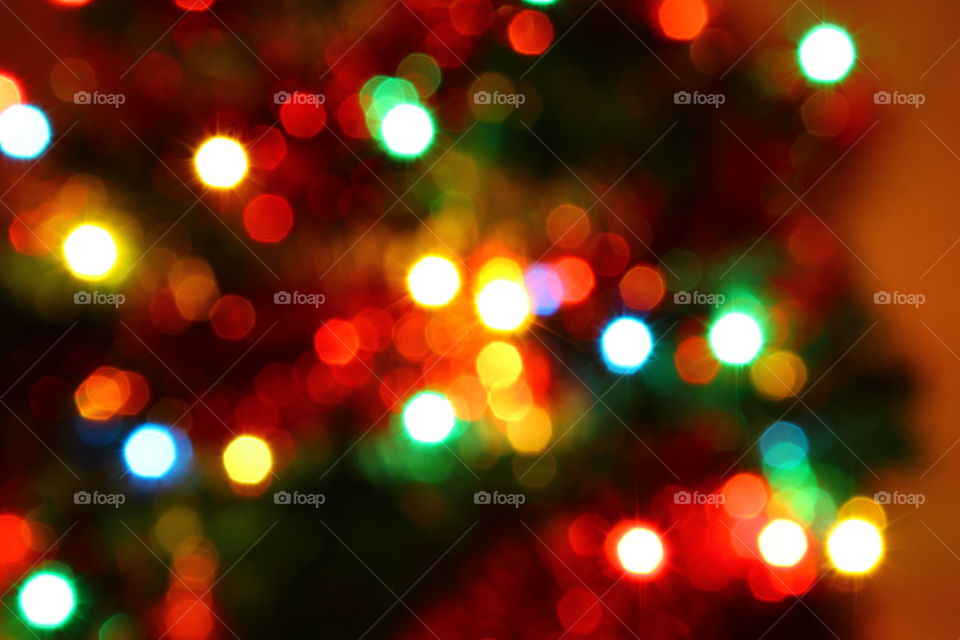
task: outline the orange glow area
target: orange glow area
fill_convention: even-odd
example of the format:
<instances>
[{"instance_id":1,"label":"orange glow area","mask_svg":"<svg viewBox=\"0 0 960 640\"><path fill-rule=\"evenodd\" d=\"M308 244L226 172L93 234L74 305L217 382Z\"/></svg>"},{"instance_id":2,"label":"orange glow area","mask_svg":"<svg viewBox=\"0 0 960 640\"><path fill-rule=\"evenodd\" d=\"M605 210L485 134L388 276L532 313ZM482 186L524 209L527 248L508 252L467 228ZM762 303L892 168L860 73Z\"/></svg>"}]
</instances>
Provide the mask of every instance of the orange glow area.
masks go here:
<instances>
[{"instance_id":1,"label":"orange glow area","mask_svg":"<svg viewBox=\"0 0 960 640\"><path fill-rule=\"evenodd\" d=\"M531 10L523 10L514 16L508 27L508 37L512 47L518 53L525 55L538 55L547 50L553 40L554 34L553 26L549 18L542 13Z\"/></svg>"},{"instance_id":2,"label":"orange glow area","mask_svg":"<svg viewBox=\"0 0 960 640\"><path fill-rule=\"evenodd\" d=\"M208 608L208 604L194 596L186 594L178 595L168 604L165 616L166 632L166 637L176 640L202 640L208 637L213 629L213 620L212 615Z\"/></svg>"},{"instance_id":3,"label":"orange glow area","mask_svg":"<svg viewBox=\"0 0 960 640\"><path fill-rule=\"evenodd\" d=\"M314 347L321 361L333 365L343 365L349 363L356 357L356 353L360 343L358 334L353 324L348 321L339 319L332 319L319 328L314 337Z\"/></svg>"},{"instance_id":4,"label":"orange glow area","mask_svg":"<svg viewBox=\"0 0 960 640\"><path fill-rule=\"evenodd\" d=\"M23 100L23 94L19 84L14 77L0 72L0 111L6 110L6 108L15 104L20 104Z\"/></svg>"},{"instance_id":5,"label":"orange glow area","mask_svg":"<svg viewBox=\"0 0 960 640\"><path fill-rule=\"evenodd\" d=\"M547 234L551 241L559 247L571 249L580 246L589 236L591 229L589 215L580 207L570 204L563 204L556 207L548 216L546 222L546 228Z\"/></svg>"},{"instance_id":6,"label":"orange glow area","mask_svg":"<svg viewBox=\"0 0 960 640\"><path fill-rule=\"evenodd\" d=\"M101 421L109 420L118 415L135 415L142 410L149 398L149 389L143 377L139 374L110 367L100 367L84 380L75 391L74 397L77 408L81 415L88 420Z\"/></svg>"},{"instance_id":7,"label":"orange glow area","mask_svg":"<svg viewBox=\"0 0 960 640\"><path fill-rule=\"evenodd\" d=\"M718 372L721 365L713 354L707 339L701 336L693 336L682 341L674 355L674 363L679 376L687 383L702 385L710 383Z\"/></svg>"},{"instance_id":8,"label":"orange glow area","mask_svg":"<svg viewBox=\"0 0 960 640\"><path fill-rule=\"evenodd\" d=\"M660 5L657 16L664 35L674 40L692 40L700 34L706 25L708 19L707 8L702 0L665 0Z\"/></svg>"},{"instance_id":9,"label":"orange glow area","mask_svg":"<svg viewBox=\"0 0 960 640\"><path fill-rule=\"evenodd\" d=\"M751 365L750 372L751 381L759 394L764 397L777 400L796 395L807 381L807 372L806 367L802 359L794 353L786 351L779 351L759 358Z\"/></svg>"},{"instance_id":10,"label":"orange glow area","mask_svg":"<svg viewBox=\"0 0 960 640\"><path fill-rule=\"evenodd\" d=\"M759 514L767 502L767 489L763 480L755 475L747 473L740 473L729 479L724 485L721 492L725 499L723 506L727 513L738 518L751 518Z\"/></svg>"},{"instance_id":11,"label":"orange glow area","mask_svg":"<svg viewBox=\"0 0 960 640\"><path fill-rule=\"evenodd\" d=\"M621 296L625 304L633 309L648 310L653 308L661 302L665 292L665 282L663 276L657 268L647 265L639 265L632 268L623 275L619 285Z\"/></svg>"},{"instance_id":12,"label":"orange glow area","mask_svg":"<svg viewBox=\"0 0 960 640\"><path fill-rule=\"evenodd\" d=\"M559 260L553 265L555 273L562 283L563 291L563 302L571 304L575 304L584 301L593 290L595 283L595 277L589 263L578 257L566 257Z\"/></svg>"}]
</instances>

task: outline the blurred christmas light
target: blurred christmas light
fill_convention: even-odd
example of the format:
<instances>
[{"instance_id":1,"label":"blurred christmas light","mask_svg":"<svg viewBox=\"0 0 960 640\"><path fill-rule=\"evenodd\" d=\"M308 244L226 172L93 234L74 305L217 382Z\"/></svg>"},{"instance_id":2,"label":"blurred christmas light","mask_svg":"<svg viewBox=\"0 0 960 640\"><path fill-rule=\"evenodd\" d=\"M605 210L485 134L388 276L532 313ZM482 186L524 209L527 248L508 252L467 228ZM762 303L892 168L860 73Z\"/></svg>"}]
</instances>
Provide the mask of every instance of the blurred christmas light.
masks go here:
<instances>
[{"instance_id":1,"label":"blurred christmas light","mask_svg":"<svg viewBox=\"0 0 960 640\"><path fill-rule=\"evenodd\" d=\"M823 24L809 31L801 42L798 52L800 65L803 72L810 80L827 83L836 82L844 78L849 72L855 60L855 49L851 38L847 32L841 28L833 25Z\"/></svg>"},{"instance_id":2,"label":"blurred christmas light","mask_svg":"<svg viewBox=\"0 0 960 640\"><path fill-rule=\"evenodd\" d=\"M840 522L829 534L827 540L827 552L832 563L840 572L850 574L862 574L870 571L877 566L884 553L884 544L882 535L878 527L872 523L859 519L850 519Z\"/></svg>"},{"instance_id":3,"label":"blurred christmas light","mask_svg":"<svg viewBox=\"0 0 960 640\"><path fill-rule=\"evenodd\" d=\"M665 555L663 544L659 536L653 531L644 527L635 527L630 529L622 536L617 544L617 556L623 568L633 574L647 576L655 573L662 567Z\"/></svg>"},{"instance_id":4,"label":"blurred christmas light","mask_svg":"<svg viewBox=\"0 0 960 640\"><path fill-rule=\"evenodd\" d=\"M112 269L116 262L118 253L116 243L110 232L99 226L91 224L84 224L71 231L64 242L63 251L67 265L74 274L84 279L97 279L103 277Z\"/></svg>"},{"instance_id":5,"label":"blurred christmas light","mask_svg":"<svg viewBox=\"0 0 960 640\"><path fill-rule=\"evenodd\" d=\"M563 286L559 277L551 266L544 264L537 264L528 269L524 277L524 283L530 294L533 310L536 315L551 315L558 309L564 298Z\"/></svg>"},{"instance_id":6,"label":"blurred christmas light","mask_svg":"<svg viewBox=\"0 0 960 640\"><path fill-rule=\"evenodd\" d=\"M780 421L774 424L764 431L759 440L759 445L765 464L778 468L791 468L802 464L806 459L809 447L808 439L803 429L792 423Z\"/></svg>"},{"instance_id":7,"label":"blurred christmas light","mask_svg":"<svg viewBox=\"0 0 960 640\"><path fill-rule=\"evenodd\" d=\"M764 561L772 565L782 567L788 567L796 565L806 554L808 543L805 531L799 524L790 520L778 519L772 521L765 526L758 537L758 545Z\"/></svg>"},{"instance_id":8,"label":"blurred christmas light","mask_svg":"<svg viewBox=\"0 0 960 640\"><path fill-rule=\"evenodd\" d=\"M601 339L601 350L604 361L609 369L615 373L626 374L631 373L639 369L647 359L652 349L653 343L649 329L642 321L629 317L624 317L611 322L603 332Z\"/></svg>"},{"instance_id":9,"label":"blurred christmas light","mask_svg":"<svg viewBox=\"0 0 960 640\"><path fill-rule=\"evenodd\" d=\"M736 312L723 315L712 327L709 336L711 347L719 360L729 364L745 364L754 359L759 352L762 345L763 337L759 326L756 320L746 314Z\"/></svg>"},{"instance_id":10,"label":"blurred christmas light","mask_svg":"<svg viewBox=\"0 0 960 640\"><path fill-rule=\"evenodd\" d=\"M657 14L661 29L667 37L676 40L694 40L703 30L708 20L707 8L702 0L664 0L660 5Z\"/></svg>"},{"instance_id":11,"label":"blurred christmas light","mask_svg":"<svg viewBox=\"0 0 960 640\"><path fill-rule=\"evenodd\" d=\"M407 278L408 287L414 300L420 304L427 306L441 306L446 304L455 296L460 286L460 275L452 262L444 258L435 256L429 256L418 261L410 271Z\"/></svg>"},{"instance_id":12,"label":"blurred christmas light","mask_svg":"<svg viewBox=\"0 0 960 640\"><path fill-rule=\"evenodd\" d=\"M453 407L447 398L442 394L428 391L416 394L409 400L403 411L403 424L410 437L419 442L426 443L439 443L448 437L452 431L456 420Z\"/></svg>"},{"instance_id":13,"label":"blurred christmas light","mask_svg":"<svg viewBox=\"0 0 960 640\"><path fill-rule=\"evenodd\" d=\"M0 72L0 114L9 107L21 103L23 99L23 92L16 78L6 73Z\"/></svg>"},{"instance_id":14,"label":"blurred christmas light","mask_svg":"<svg viewBox=\"0 0 960 640\"><path fill-rule=\"evenodd\" d=\"M173 466L177 457L177 450L175 440L168 429L155 425L144 425L130 434L124 446L123 452L124 460L131 473L143 478L159 478L167 474Z\"/></svg>"},{"instance_id":15,"label":"blurred christmas light","mask_svg":"<svg viewBox=\"0 0 960 640\"><path fill-rule=\"evenodd\" d=\"M36 107L29 105L15 104L5 109L0 116L0 149L8 156L19 159L29 159L38 157L47 147L50 141L51 133L50 125L44 113Z\"/></svg>"},{"instance_id":16,"label":"blurred christmas light","mask_svg":"<svg viewBox=\"0 0 960 640\"><path fill-rule=\"evenodd\" d=\"M481 383L488 388L507 386L514 382L523 371L523 363L520 353L512 344L496 341L488 344L478 353L475 363L475 367Z\"/></svg>"},{"instance_id":17,"label":"blurred christmas light","mask_svg":"<svg viewBox=\"0 0 960 640\"><path fill-rule=\"evenodd\" d=\"M30 549L33 536L29 524L22 518L12 514L0 514L0 565L19 562L26 556Z\"/></svg>"},{"instance_id":18,"label":"blurred christmas light","mask_svg":"<svg viewBox=\"0 0 960 640\"><path fill-rule=\"evenodd\" d=\"M493 330L508 331L518 329L527 319L531 310L531 303L526 291L522 285L511 280L494 280L485 286L480 292L477 298L477 306L480 317L484 324Z\"/></svg>"},{"instance_id":19,"label":"blurred christmas light","mask_svg":"<svg viewBox=\"0 0 960 640\"><path fill-rule=\"evenodd\" d=\"M230 188L239 183L247 173L248 161L246 152L241 144L230 137L218 136L209 139L202 144L196 152L194 160L195 168L201 180L210 187L219 188Z\"/></svg>"},{"instance_id":20,"label":"blurred christmas light","mask_svg":"<svg viewBox=\"0 0 960 640\"><path fill-rule=\"evenodd\" d=\"M384 143L391 154L401 157L415 157L420 155L425 151L432 141L434 136L434 123L428 112L422 107L416 104L404 103L393 107L383 118L380 131Z\"/></svg>"},{"instance_id":21,"label":"blurred christmas light","mask_svg":"<svg viewBox=\"0 0 960 640\"><path fill-rule=\"evenodd\" d=\"M65 625L75 608L76 598L74 587L66 577L53 571L42 571L30 577L19 592L18 603L23 616L29 624L36 627L53 629Z\"/></svg>"},{"instance_id":22,"label":"blurred christmas light","mask_svg":"<svg viewBox=\"0 0 960 640\"><path fill-rule=\"evenodd\" d=\"M229 478L234 482L241 484L258 484L270 473L272 466L272 455L269 447L265 441L257 437L246 435L236 437L226 448L223 455L223 464Z\"/></svg>"}]
</instances>

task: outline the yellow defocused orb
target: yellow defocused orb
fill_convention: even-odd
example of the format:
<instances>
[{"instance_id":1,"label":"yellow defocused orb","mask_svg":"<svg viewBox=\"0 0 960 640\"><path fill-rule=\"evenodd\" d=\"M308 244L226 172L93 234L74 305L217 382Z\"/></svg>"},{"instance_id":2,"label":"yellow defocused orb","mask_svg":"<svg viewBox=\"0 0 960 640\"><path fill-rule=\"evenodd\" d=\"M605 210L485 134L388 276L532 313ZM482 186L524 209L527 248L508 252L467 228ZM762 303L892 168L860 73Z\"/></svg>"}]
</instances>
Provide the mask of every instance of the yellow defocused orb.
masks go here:
<instances>
[{"instance_id":1,"label":"yellow defocused orb","mask_svg":"<svg viewBox=\"0 0 960 640\"><path fill-rule=\"evenodd\" d=\"M827 541L827 551L833 565L841 572L851 574L861 574L866 573L875 568L883 556L884 546L882 535L879 529L873 524L864 520L856 519L849 519L842 522L835 527L829 535Z\"/></svg>"},{"instance_id":2,"label":"yellow defocused orb","mask_svg":"<svg viewBox=\"0 0 960 640\"><path fill-rule=\"evenodd\" d=\"M494 280L485 286L480 292L477 299L477 306L480 317L484 324L493 330L509 331L519 328L527 319L531 310L531 305L529 297L524 287L519 283L509 280Z\"/></svg>"},{"instance_id":3,"label":"yellow defocused orb","mask_svg":"<svg viewBox=\"0 0 960 640\"><path fill-rule=\"evenodd\" d=\"M427 306L441 306L449 302L459 290L460 284L460 276L454 264L448 260L437 256L429 256L417 262L408 274L407 282L411 295L417 303Z\"/></svg>"},{"instance_id":4,"label":"yellow defocused orb","mask_svg":"<svg viewBox=\"0 0 960 640\"><path fill-rule=\"evenodd\" d=\"M232 481L242 484L258 484L270 473L272 466L272 457L269 447L262 439L252 436L239 436L230 443L223 454L223 461L226 472Z\"/></svg>"},{"instance_id":5,"label":"yellow defocused orb","mask_svg":"<svg viewBox=\"0 0 960 640\"><path fill-rule=\"evenodd\" d=\"M248 170L248 162L247 155L244 149L237 141L227 137L219 136L210 139L203 143L196 153L195 158L195 168L201 180L209 186L217 188L229 188L234 186L242 180Z\"/></svg>"},{"instance_id":6,"label":"yellow defocused orb","mask_svg":"<svg viewBox=\"0 0 960 640\"><path fill-rule=\"evenodd\" d=\"M664 548L659 536L649 529L642 527L634 527L625 533L617 544L617 554L623 568L630 573L641 575L647 575L655 572L662 565L664 558Z\"/></svg>"},{"instance_id":7,"label":"yellow defocused orb","mask_svg":"<svg viewBox=\"0 0 960 640\"><path fill-rule=\"evenodd\" d=\"M64 257L70 270L76 275L83 278L94 279L102 277L107 274L117 261L117 246L111 234L103 228L92 224L85 224L74 229L67 237L63 246Z\"/></svg>"},{"instance_id":8,"label":"yellow defocused orb","mask_svg":"<svg viewBox=\"0 0 960 640\"><path fill-rule=\"evenodd\" d=\"M770 565L782 567L788 567L796 565L804 556L808 547L807 537L803 528L794 521L783 519L778 519L772 521L765 526L759 535L758 544L763 559Z\"/></svg>"},{"instance_id":9,"label":"yellow defocused orb","mask_svg":"<svg viewBox=\"0 0 960 640\"><path fill-rule=\"evenodd\" d=\"M515 381L523 371L523 362L519 351L512 345L505 342L495 341L486 345L478 354L475 363L477 373L482 384L487 388L500 387L509 385Z\"/></svg>"}]
</instances>

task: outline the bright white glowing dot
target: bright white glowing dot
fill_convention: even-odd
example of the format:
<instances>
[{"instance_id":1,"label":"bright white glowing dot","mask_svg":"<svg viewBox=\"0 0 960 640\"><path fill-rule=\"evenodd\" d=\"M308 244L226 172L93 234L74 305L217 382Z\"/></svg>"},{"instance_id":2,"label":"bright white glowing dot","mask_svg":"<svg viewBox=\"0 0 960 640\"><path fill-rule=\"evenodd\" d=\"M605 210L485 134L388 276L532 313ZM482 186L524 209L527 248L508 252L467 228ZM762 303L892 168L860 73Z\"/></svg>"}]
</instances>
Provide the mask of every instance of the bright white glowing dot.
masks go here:
<instances>
[{"instance_id":1,"label":"bright white glowing dot","mask_svg":"<svg viewBox=\"0 0 960 640\"><path fill-rule=\"evenodd\" d=\"M128 438L124 447L123 453L126 464L132 473L138 476L146 478L157 478L166 474L172 467L176 459L176 446L173 438L168 430L154 426L144 426L133 432Z\"/></svg>"},{"instance_id":2,"label":"bright white glowing dot","mask_svg":"<svg viewBox=\"0 0 960 640\"><path fill-rule=\"evenodd\" d=\"M798 524L785 518L772 521L765 526L759 535L758 544L763 559L769 564L781 567L789 567L798 563L803 557L807 551L808 543L804 529Z\"/></svg>"},{"instance_id":3,"label":"bright white glowing dot","mask_svg":"<svg viewBox=\"0 0 960 640\"><path fill-rule=\"evenodd\" d=\"M409 435L415 440L426 443L434 443L441 442L449 436L455 424L455 416L453 408L448 399L441 394L432 392L423 392L414 396L407 404L403 412L403 423Z\"/></svg>"},{"instance_id":4,"label":"bright white glowing dot","mask_svg":"<svg viewBox=\"0 0 960 640\"><path fill-rule=\"evenodd\" d=\"M410 292L416 302L428 306L441 306L450 301L457 292L460 286L460 278L456 268L450 261L440 257L430 256L417 262L408 275L407 281Z\"/></svg>"},{"instance_id":5,"label":"bright white glowing dot","mask_svg":"<svg viewBox=\"0 0 960 640\"><path fill-rule=\"evenodd\" d=\"M406 103L396 106L387 113L381 124L381 134L384 142L389 150L397 156L410 157L419 155L426 149L433 139L434 135L434 123L426 110L417 105Z\"/></svg>"},{"instance_id":6,"label":"bright white glowing dot","mask_svg":"<svg viewBox=\"0 0 960 640\"><path fill-rule=\"evenodd\" d=\"M207 140L197 151L195 157L195 168L202 181L209 186L219 188L229 188L235 186L245 176L248 166L247 156L243 147L236 141L230 138L219 136Z\"/></svg>"},{"instance_id":7,"label":"bright white glowing dot","mask_svg":"<svg viewBox=\"0 0 960 640\"><path fill-rule=\"evenodd\" d=\"M799 48L799 58L803 72L812 80L822 82L834 82L843 78L851 69L855 59L855 53L853 43L849 35L841 28L831 25L821 25L810 31L804 38Z\"/></svg>"},{"instance_id":8,"label":"bright white glowing dot","mask_svg":"<svg viewBox=\"0 0 960 640\"><path fill-rule=\"evenodd\" d=\"M531 310L531 302L524 287L519 283L509 280L494 280L483 288L477 298L477 307L482 321L489 327L496 330L508 331L516 329L521 326L528 317Z\"/></svg>"},{"instance_id":9,"label":"bright white glowing dot","mask_svg":"<svg viewBox=\"0 0 960 640\"><path fill-rule=\"evenodd\" d=\"M47 628L52 628L61 626L73 612L75 605L75 596L73 588L69 581L64 577L52 572L41 572L30 578L24 585L19 593L18 602L24 617L32 626Z\"/></svg>"},{"instance_id":10,"label":"bright white glowing dot","mask_svg":"<svg viewBox=\"0 0 960 640\"><path fill-rule=\"evenodd\" d=\"M754 319L744 313L729 313L720 318L711 329L709 338L711 346L718 359L729 364L745 364L754 359L760 350L763 338L759 325Z\"/></svg>"},{"instance_id":11,"label":"bright white glowing dot","mask_svg":"<svg viewBox=\"0 0 960 640\"><path fill-rule=\"evenodd\" d=\"M0 114L0 149L7 155L15 158L26 159L34 158L41 154L50 142L51 132L48 120L41 110L33 106L17 104L9 107Z\"/></svg>"},{"instance_id":12,"label":"bright white glowing dot","mask_svg":"<svg viewBox=\"0 0 960 640\"><path fill-rule=\"evenodd\" d=\"M829 535L827 541L827 549L829 557L836 568L843 573L859 574L868 572L876 566L883 556L884 546L882 536L878 528L873 524L864 520L856 519L849 519L838 524Z\"/></svg>"},{"instance_id":13,"label":"bright white glowing dot","mask_svg":"<svg viewBox=\"0 0 960 640\"><path fill-rule=\"evenodd\" d=\"M631 373L639 369L646 360L652 349L652 338L649 330L643 322L633 318L626 317L616 320L607 326L601 337L601 347L602 355L609 369L617 373Z\"/></svg>"},{"instance_id":14,"label":"bright white glowing dot","mask_svg":"<svg viewBox=\"0 0 960 640\"><path fill-rule=\"evenodd\" d=\"M617 545L617 554L623 568L628 572L641 575L648 575L660 568L664 559L664 550L663 545L658 535L649 529L641 527L633 527L622 536Z\"/></svg>"},{"instance_id":15,"label":"bright white glowing dot","mask_svg":"<svg viewBox=\"0 0 960 640\"><path fill-rule=\"evenodd\" d=\"M111 234L100 226L86 224L78 227L70 233L64 243L63 249L66 262L71 271L80 277L95 278L105 275L115 264L117 257L117 247Z\"/></svg>"}]
</instances>

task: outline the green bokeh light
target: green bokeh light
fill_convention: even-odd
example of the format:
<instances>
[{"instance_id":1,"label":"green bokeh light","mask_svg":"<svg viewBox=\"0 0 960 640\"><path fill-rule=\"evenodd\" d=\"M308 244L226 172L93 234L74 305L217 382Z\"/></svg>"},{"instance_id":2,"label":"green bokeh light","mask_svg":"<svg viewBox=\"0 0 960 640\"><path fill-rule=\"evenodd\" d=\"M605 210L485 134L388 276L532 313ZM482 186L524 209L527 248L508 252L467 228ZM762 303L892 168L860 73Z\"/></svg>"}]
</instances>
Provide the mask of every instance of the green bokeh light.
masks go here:
<instances>
[{"instance_id":1,"label":"green bokeh light","mask_svg":"<svg viewBox=\"0 0 960 640\"><path fill-rule=\"evenodd\" d=\"M821 83L833 83L842 80L851 70L856 58L855 48L851 37L843 28L829 24L822 24L812 29L805 35L798 48L798 58L801 70L809 80Z\"/></svg>"},{"instance_id":2,"label":"green bokeh light","mask_svg":"<svg viewBox=\"0 0 960 640\"><path fill-rule=\"evenodd\" d=\"M76 606L76 592L71 580L61 572L45 570L34 574L23 584L18 597L18 604L24 619L32 626L47 629L59 628L67 623Z\"/></svg>"}]
</instances>

